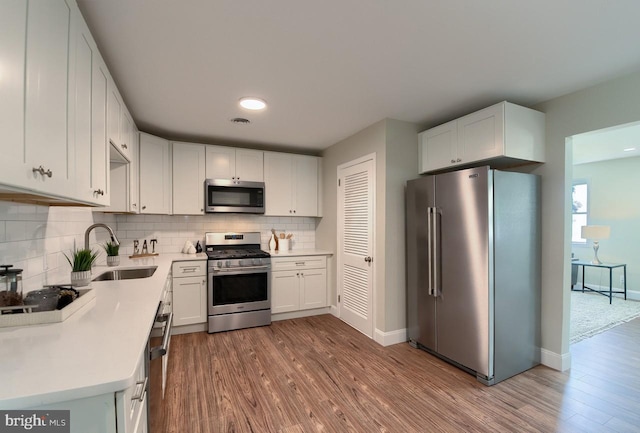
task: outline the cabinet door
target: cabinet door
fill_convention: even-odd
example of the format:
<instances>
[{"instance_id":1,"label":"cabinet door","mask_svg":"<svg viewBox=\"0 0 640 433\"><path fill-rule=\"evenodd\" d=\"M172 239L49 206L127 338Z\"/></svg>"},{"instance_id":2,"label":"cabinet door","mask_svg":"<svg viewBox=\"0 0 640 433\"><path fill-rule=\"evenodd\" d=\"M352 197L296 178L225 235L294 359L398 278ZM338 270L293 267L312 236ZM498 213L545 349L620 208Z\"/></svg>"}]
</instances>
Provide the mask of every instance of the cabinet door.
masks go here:
<instances>
[{"instance_id":1,"label":"cabinet door","mask_svg":"<svg viewBox=\"0 0 640 433\"><path fill-rule=\"evenodd\" d=\"M462 163L467 163L500 156L504 153L504 143L503 139L504 123L504 103L500 103L458 119L458 155Z\"/></svg>"},{"instance_id":2,"label":"cabinet door","mask_svg":"<svg viewBox=\"0 0 640 433\"><path fill-rule=\"evenodd\" d=\"M423 173L451 166L459 163L457 153L457 141L458 139L457 122L455 120L420 133L419 154L419 173Z\"/></svg>"},{"instance_id":3,"label":"cabinet door","mask_svg":"<svg viewBox=\"0 0 640 433\"><path fill-rule=\"evenodd\" d=\"M122 154L122 150L120 146L120 128L122 104L113 80L110 77L108 84L107 115L107 126L108 142Z\"/></svg>"},{"instance_id":4,"label":"cabinet door","mask_svg":"<svg viewBox=\"0 0 640 433\"><path fill-rule=\"evenodd\" d=\"M211 179L235 179L236 153L235 148L220 146L206 145L206 178Z\"/></svg>"},{"instance_id":5,"label":"cabinet door","mask_svg":"<svg viewBox=\"0 0 640 433\"><path fill-rule=\"evenodd\" d=\"M194 215L204 214L204 190L205 168L205 145L185 143L173 143L173 157L172 161L173 171L173 214Z\"/></svg>"},{"instance_id":6,"label":"cabinet door","mask_svg":"<svg viewBox=\"0 0 640 433\"><path fill-rule=\"evenodd\" d=\"M272 295L271 310L273 314L299 310L300 294L300 282L299 271L279 271L277 272L272 272L271 297Z\"/></svg>"},{"instance_id":7,"label":"cabinet door","mask_svg":"<svg viewBox=\"0 0 640 433\"><path fill-rule=\"evenodd\" d=\"M300 310L318 308L327 306L327 294L326 273L326 269L311 269L301 271L300 282Z\"/></svg>"},{"instance_id":8,"label":"cabinet door","mask_svg":"<svg viewBox=\"0 0 640 433\"><path fill-rule=\"evenodd\" d=\"M120 141L118 147L120 151L127 160L131 161L131 146L133 127L133 122L130 115L121 99L120 100L121 107L120 114Z\"/></svg>"},{"instance_id":9,"label":"cabinet door","mask_svg":"<svg viewBox=\"0 0 640 433\"><path fill-rule=\"evenodd\" d=\"M139 137L139 133L135 124L132 122L130 158L131 157L129 168L129 179L130 183L129 188L129 212L135 213L139 213Z\"/></svg>"},{"instance_id":10,"label":"cabinet door","mask_svg":"<svg viewBox=\"0 0 640 433\"><path fill-rule=\"evenodd\" d=\"M75 10L73 18L75 39L72 45L73 77L70 81L73 85L73 104L70 119L70 136L75 142L75 173L77 198L83 201L103 205L109 205L109 190L107 186L108 162L106 136L106 112L107 78L106 68L102 62L95 43L79 11Z\"/></svg>"},{"instance_id":11,"label":"cabinet door","mask_svg":"<svg viewBox=\"0 0 640 433\"><path fill-rule=\"evenodd\" d=\"M68 83L69 73L69 46L71 9L65 0L35 0L28 2L28 17L26 39L25 141L25 149L26 173L30 180L30 186L42 192L69 197L74 193L72 171L74 164L74 151L67 131L70 93ZM38 174L32 169L42 167L47 174Z\"/></svg>"},{"instance_id":12,"label":"cabinet door","mask_svg":"<svg viewBox=\"0 0 640 433\"><path fill-rule=\"evenodd\" d=\"M236 179L243 181L264 182L264 171L263 167L264 159L264 152L255 150L245 149L236 149L235 159L236 157Z\"/></svg>"},{"instance_id":13,"label":"cabinet door","mask_svg":"<svg viewBox=\"0 0 640 433\"><path fill-rule=\"evenodd\" d=\"M140 203L141 207L140 212L150 214L169 214L171 210L170 202L171 188L171 171L169 147L169 141L147 134L140 134L140 158L139 162L140 172Z\"/></svg>"},{"instance_id":14,"label":"cabinet door","mask_svg":"<svg viewBox=\"0 0 640 433\"><path fill-rule=\"evenodd\" d=\"M272 152L264 152L264 159L265 197L265 215L274 216L289 216L293 215L292 196L294 177L292 159L292 155L288 154Z\"/></svg>"},{"instance_id":15,"label":"cabinet door","mask_svg":"<svg viewBox=\"0 0 640 433\"><path fill-rule=\"evenodd\" d=\"M199 276L195 277L173 278L173 302L174 324L176 326L205 323L207 319L206 282L206 276Z\"/></svg>"},{"instance_id":16,"label":"cabinet door","mask_svg":"<svg viewBox=\"0 0 640 433\"><path fill-rule=\"evenodd\" d=\"M293 214L299 216L318 216L318 158L309 156L304 156L294 155L292 158L294 163L295 177L293 184L294 193L293 204Z\"/></svg>"},{"instance_id":17,"label":"cabinet door","mask_svg":"<svg viewBox=\"0 0 640 433\"><path fill-rule=\"evenodd\" d=\"M28 172L24 159L24 104L25 50L27 10L27 3L23 0L2 0L0 4L0 26L2 33L0 40L0 54L2 73L0 89L0 129L2 136L0 143L0 152L3 156L0 160L0 182L4 184L21 186L26 184L32 173Z\"/></svg>"}]
</instances>

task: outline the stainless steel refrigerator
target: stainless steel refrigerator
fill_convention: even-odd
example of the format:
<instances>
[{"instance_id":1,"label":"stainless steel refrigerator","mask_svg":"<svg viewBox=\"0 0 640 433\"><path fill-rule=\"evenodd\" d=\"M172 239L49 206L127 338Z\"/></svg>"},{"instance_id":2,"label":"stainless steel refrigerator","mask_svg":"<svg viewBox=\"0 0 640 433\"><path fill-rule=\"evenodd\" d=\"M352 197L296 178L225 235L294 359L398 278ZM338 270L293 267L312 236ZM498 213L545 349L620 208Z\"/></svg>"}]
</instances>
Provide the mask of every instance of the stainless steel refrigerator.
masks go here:
<instances>
[{"instance_id":1,"label":"stainless steel refrigerator","mask_svg":"<svg viewBox=\"0 0 640 433\"><path fill-rule=\"evenodd\" d=\"M423 177L408 182L406 191L407 223L407 303L408 335L410 344L430 352L474 374L481 383L491 385L540 364L540 183L538 175L493 170L486 166Z\"/></svg>"}]
</instances>

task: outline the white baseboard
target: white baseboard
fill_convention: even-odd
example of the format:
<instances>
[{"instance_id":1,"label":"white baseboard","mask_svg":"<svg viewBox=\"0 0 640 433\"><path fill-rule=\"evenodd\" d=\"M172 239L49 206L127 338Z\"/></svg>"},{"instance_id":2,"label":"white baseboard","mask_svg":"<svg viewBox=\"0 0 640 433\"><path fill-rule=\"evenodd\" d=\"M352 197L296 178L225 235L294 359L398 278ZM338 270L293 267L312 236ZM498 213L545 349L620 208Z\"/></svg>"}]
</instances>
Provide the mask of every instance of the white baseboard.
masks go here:
<instances>
[{"instance_id":1,"label":"white baseboard","mask_svg":"<svg viewBox=\"0 0 640 433\"><path fill-rule=\"evenodd\" d=\"M272 321L276 321L292 319L312 316L326 314L330 313L330 307L324 307L322 308L313 309L309 310L305 310L274 314L273 313L271 317Z\"/></svg>"},{"instance_id":2,"label":"white baseboard","mask_svg":"<svg viewBox=\"0 0 640 433\"><path fill-rule=\"evenodd\" d=\"M208 327L207 323L200 324L186 325L180 326L176 326L172 327L171 335L178 335L182 334L200 332L207 331Z\"/></svg>"},{"instance_id":3,"label":"white baseboard","mask_svg":"<svg viewBox=\"0 0 640 433\"><path fill-rule=\"evenodd\" d=\"M395 344L402 343L407 341L407 332L406 327L402 329L386 332L384 332L378 329L375 329L374 334L374 341L383 346L389 346Z\"/></svg>"},{"instance_id":4,"label":"white baseboard","mask_svg":"<svg viewBox=\"0 0 640 433\"><path fill-rule=\"evenodd\" d=\"M570 369L571 365L571 353L566 353L561 355L542 348L541 351L541 364L556 370L561 371L565 371Z\"/></svg>"},{"instance_id":5,"label":"white baseboard","mask_svg":"<svg viewBox=\"0 0 640 433\"><path fill-rule=\"evenodd\" d=\"M338 306L332 305L330 307L330 314L332 314L334 316L339 318L339 315L337 307Z\"/></svg>"}]
</instances>

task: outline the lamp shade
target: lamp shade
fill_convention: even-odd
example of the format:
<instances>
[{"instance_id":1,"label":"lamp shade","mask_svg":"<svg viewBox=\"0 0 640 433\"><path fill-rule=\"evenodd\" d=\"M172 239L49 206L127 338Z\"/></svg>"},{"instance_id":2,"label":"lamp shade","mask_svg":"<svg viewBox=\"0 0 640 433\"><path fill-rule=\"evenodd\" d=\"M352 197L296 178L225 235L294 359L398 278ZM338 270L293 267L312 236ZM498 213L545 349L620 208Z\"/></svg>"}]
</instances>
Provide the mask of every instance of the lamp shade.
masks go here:
<instances>
[{"instance_id":1,"label":"lamp shade","mask_svg":"<svg viewBox=\"0 0 640 433\"><path fill-rule=\"evenodd\" d=\"M586 226L581 226L581 237L584 239L598 240L601 239L608 239L610 236L610 226L592 225Z\"/></svg>"}]
</instances>

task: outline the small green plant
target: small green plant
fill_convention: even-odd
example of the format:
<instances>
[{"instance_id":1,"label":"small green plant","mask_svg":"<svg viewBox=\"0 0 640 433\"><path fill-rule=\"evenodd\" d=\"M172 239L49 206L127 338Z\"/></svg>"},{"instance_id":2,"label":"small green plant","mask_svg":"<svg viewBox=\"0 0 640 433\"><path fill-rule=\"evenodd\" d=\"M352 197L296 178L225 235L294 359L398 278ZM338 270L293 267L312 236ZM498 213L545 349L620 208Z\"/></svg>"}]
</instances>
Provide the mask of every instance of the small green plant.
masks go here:
<instances>
[{"instance_id":1,"label":"small green plant","mask_svg":"<svg viewBox=\"0 0 640 433\"><path fill-rule=\"evenodd\" d=\"M70 258L64 253L65 257L71 266L72 268L72 272L76 272L89 271L96 260L99 253L93 251L89 249L74 249Z\"/></svg>"},{"instance_id":2,"label":"small green plant","mask_svg":"<svg viewBox=\"0 0 640 433\"><path fill-rule=\"evenodd\" d=\"M108 257L109 256L118 256L119 254L119 249L120 245L115 243L109 242L107 242L107 243L103 245L103 247Z\"/></svg>"}]
</instances>

